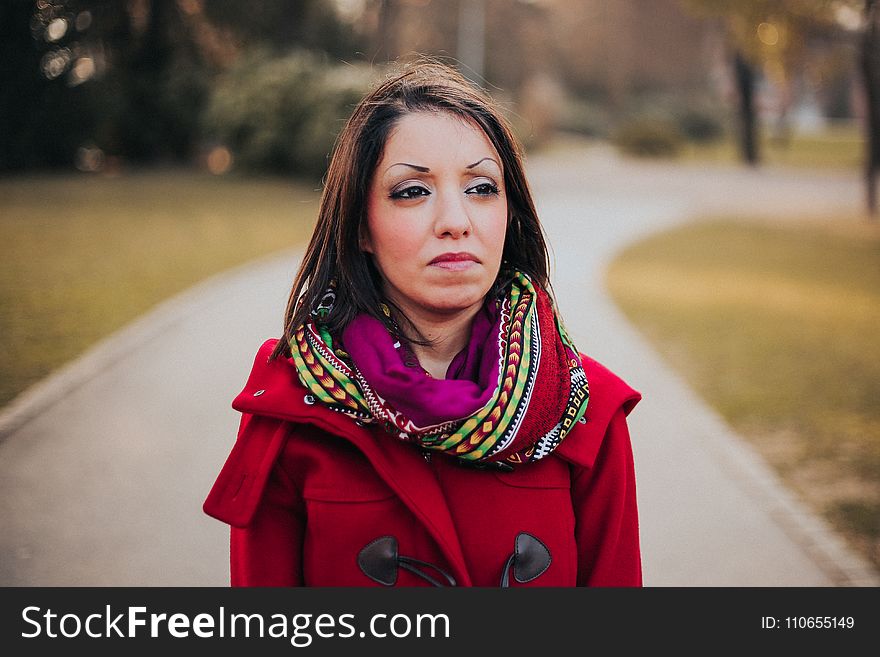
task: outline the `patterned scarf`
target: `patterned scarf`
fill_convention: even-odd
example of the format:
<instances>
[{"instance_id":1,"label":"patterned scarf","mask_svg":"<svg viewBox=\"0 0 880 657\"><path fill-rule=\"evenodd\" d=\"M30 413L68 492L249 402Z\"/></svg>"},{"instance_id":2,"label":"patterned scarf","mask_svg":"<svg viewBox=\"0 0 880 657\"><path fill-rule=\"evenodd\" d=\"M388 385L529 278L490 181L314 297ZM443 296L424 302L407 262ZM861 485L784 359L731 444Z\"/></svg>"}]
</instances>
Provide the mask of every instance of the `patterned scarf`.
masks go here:
<instances>
[{"instance_id":1,"label":"patterned scarf","mask_svg":"<svg viewBox=\"0 0 880 657\"><path fill-rule=\"evenodd\" d=\"M545 292L535 287L527 276L516 271L506 295L488 302L474 321L469 345L452 361L445 380L432 379L418 364L384 306L385 323L366 314L359 315L336 341L323 327L321 321L331 310L335 295L331 288L312 314L313 320L297 328L290 345L299 378L319 402L361 423L376 423L392 435L426 449L439 451L475 465L507 463L511 466L541 459L551 453L585 412L589 396L588 383L577 352Z\"/></svg>"}]
</instances>

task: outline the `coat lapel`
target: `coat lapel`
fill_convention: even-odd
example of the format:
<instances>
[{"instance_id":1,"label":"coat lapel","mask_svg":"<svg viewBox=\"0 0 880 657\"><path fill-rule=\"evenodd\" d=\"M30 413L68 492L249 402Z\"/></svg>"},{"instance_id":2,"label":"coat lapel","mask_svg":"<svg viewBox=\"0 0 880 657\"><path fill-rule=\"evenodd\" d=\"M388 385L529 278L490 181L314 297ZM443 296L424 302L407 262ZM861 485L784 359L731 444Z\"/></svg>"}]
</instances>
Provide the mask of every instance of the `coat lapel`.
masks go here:
<instances>
[{"instance_id":1,"label":"coat lapel","mask_svg":"<svg viewBox=\"0 0 880 657\"><path fill-rule=\"evenodd\" d=\"M205 513L235 527L245 527L250 523L259 502L275 461L282 450L290 430L290 424L271 417L246 415L243 420L237 440L203 505Z\"/></svg>"},{"instance_id":2,"label":"coat lapel","mask_svg":"<svg viewBox=\"0 0 880 657\"><path fill-rule=\"evenodd\" d=\"M445 555L459 585L471 585L457 532L444 495L436 477L417 449L380 434L380 430L359 426L352 420L317 403L299 381L293 364L286 359L267 360L276 341L270 339L259 351L247 384L232 404L234 409L255 416L241 429L238 442L224 468L222 487L228 504L233 504L235 521L249 521L267 477L288 433L270 418L311 425L348 440L364 454L374 469L425 527ZM227 505L219 500L223 492L218 490L208 513L226 521L220 509ZM243 481L247 491L236 490ZM242 456L237 459L232 458L237 452Z\"/></svg>"},{"instance_id":3,"label":"coat lapel","mask_svg":"<svg viewBox=\"0 0 880 657\"><path fill-rule=\"evenodd\" d=\"M408 445L394 443L393 437L377 435L380 431L357 427L351 420L342 419L352 427L340 426L339 419L334 415L332 425L324 418L312 417L311 423L326 431L347 439L362 451L378 474L422 523L434 539L450 563L455 579L460 586L471 586L457 531L452 519L446 499L436 477L417 449ZM380 440L391 444L380 446Z\"/></svg>"}]
</instances>

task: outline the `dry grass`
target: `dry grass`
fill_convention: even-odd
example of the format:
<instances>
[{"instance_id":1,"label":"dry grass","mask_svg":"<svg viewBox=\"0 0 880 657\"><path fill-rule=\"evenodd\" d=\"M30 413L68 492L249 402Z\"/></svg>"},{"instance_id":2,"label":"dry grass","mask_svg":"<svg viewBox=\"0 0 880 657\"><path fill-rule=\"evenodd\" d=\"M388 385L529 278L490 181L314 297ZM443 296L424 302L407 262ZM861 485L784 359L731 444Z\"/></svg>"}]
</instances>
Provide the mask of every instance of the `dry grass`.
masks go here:
<instances>
[{"instance_id":1,"label":"dry grass","mask_svg":"<svg viewBox=\"0 0 880 657\"><path fill-rule=\"evenodd\" d=\"M307 239L316 214L317 190L287 181L216 178L186 171L134 174L116 178L76 175L0 179L0 406L30 385L165 298L212 274L270 252L288 248Z\"/></svg>"},{"instance_id":2,"label":"dry grass","mask_svg":"<svg viewBox=\"0 0 880 657\"><path fill-rule=\"evenodd\" d=\"M634 245L619 256L609 270L608 285L617 303L669 361L738 431L748 438L800 496L841 530L862 553L880 566L880 225L853 218L837 217L817 222L747 222L737 219L705 221L681 227Z\"/></svg>"},{"instance_id":3,"label":"dry grass","mask_svg":"<svg viewBox=\"0 0 880 657\"><path fill-rule=\"evenodd\" d=\"M796 167L834 169L858 169L862 164L864 153L864 137L856 126L828 127L817 133L794 133L788 141L774 139L763 132L760 141L760 154L764 164ZM718 142L702 145L690 144L686 147L682 157L683 161L724 163L732 164L740 162L737 143L729 137Z\"/></svg>"}]
</instances>

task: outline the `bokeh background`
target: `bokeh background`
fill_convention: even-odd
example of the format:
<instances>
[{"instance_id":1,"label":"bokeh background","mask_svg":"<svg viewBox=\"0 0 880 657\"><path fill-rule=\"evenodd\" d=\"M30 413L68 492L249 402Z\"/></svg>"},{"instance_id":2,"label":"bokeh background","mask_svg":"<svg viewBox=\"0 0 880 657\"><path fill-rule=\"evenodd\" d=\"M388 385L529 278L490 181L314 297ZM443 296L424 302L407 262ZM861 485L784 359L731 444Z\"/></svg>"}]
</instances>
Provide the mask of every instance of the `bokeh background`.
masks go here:
<instances>
[{"instance_id":1,"label":"bokeh background","mask_svg":"<svg viewBox=\"0 0 880 657\"><path fill-rule=\"evenodd\" d=\"M809 163L810 150L782 152L811 138L813 150L835 149L840 164L856 166L862 154L857 146L877 96L867 78L877 75L867 17L873 3L860 0L675 0L602 2L563 0L260 0L246 5L225 0L9 1L3 11L3 109L5 122L0 170L60 168L105 173L137 165L176 164L203 168L217 174L232 170L321 176L337 122L386 62L420 52L447 57L508 105L528 146L540 146L559 132L613 140L628 152L674 155L698 145L727 143L735 153L714 153L719 157Z\"/></svg>"},{"instance_id":2,"label":"bokeh background","mask_svg":"<svg viewBox=\"0 0 880 657\"><path fill-rule=\"evenodd\" d=\"M75 0L7 0L0 8L0 442L8 491L53 485L21 435L41 418L48 423L33 444L57 445L70 431L47 413L113 360L94 355L157 307L168 316L168 298L184 305L197 297L176 296L214 275L299 248L308 240L332 143L355 102L396 63L427 53L455 66L499 101L525 147L539 202L551 207L579 187L605 201L609 235L621 229L592 280L672 370L766 462L785 488L872 570L880 566L880 239L876 189L880 160L880 5L874 0ZM100 583L41 548L48 505L5 495L3 517L10 527L0 571L5 583ZM87 531L79 526L59 538L88 551ZM127 579L123 567L112 583L156 581L149 572ZM632 204L637 198L664 219L652 220ZM241 358L235 380L244 383L248 361ZM205 567L203 582L216 581L216 569ZM222 389L218 398L231 400L238 389ZM70 370L85 355L92 368ZM671 583L701 582L685 573ZM240 347L252 354L258 341Z\"/></svg>"}]
</instances>

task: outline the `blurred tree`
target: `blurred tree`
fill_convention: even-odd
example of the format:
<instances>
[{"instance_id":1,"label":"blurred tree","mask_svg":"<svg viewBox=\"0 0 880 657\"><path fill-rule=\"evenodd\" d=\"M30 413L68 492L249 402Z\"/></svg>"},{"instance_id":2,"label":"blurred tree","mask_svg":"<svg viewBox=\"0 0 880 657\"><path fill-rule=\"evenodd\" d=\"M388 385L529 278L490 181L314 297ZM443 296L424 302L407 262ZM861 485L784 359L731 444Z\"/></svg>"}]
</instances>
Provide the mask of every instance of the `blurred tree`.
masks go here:
<instances>
[{"instance_id":1,"label":"blurred tree","mask_svg":"<svg viewBox=\"0 0 880 657\"><path fill-rule=\"evenodd\" d=\"M69 164L73 152L92 128L90 100L87 92L72 77L68 82L62 74L79 65L80 75L86 70L80 63L82 51L71 34L76 28L68 23L72 16L47 3L40 14L35 14L35 3L31 0L9 0L0 4L0 127L0 171L15 171L38 166L56 167ZM51 33L46 33L46 27L54 21Z\"/></svg>"},{"instance_id":2,"label":"blurred tree","mask_svg":"<svg viewBox=\"0 0 880 657\"><path fill-rule=\"evenodd\" d=\"M251 0L244 2L237 0L201 0L197 3L204 6L204 14L211 23L231 31L240 43L252 46L260 45L278 50L286 51L293 47L323 53L338 59L353 58L364 46L363 38L352 23L341 20L333 0Z\"/></svg>"},{"instance_id":3,"label":"blurred tree","mask_svg":"<svg viewBox=\"0 0 880 657\"><path fill-rule=\"evenodd\" d=\"M175 0L112 2L105 0L15 0L4 8L9 18L2 21L4 58L12 84L1 85L0 96L7 138L0 159L0 169L13 170L50 166L70 166L80 146L89 145L135 160L151 161L167 154L175 158L184 157L194 136L191 130L199 95L193 98L195 85L182 85L183 73L194 72L194 66L179 66L188 44Z\"/></svg>"},{"instance_id":4,"label":"blurred tree","mask_svg":"<svg viewBox=\"0 0 880 657\"><path fill-rule=\"evenodd\" d=\"M755 75L752 64L741 51L736 50L733 55L736 89L739 102L739 121L740 147L743 160L750 165L756 165L759 161L759 155L757 137L757 117L755 109Z\"/></svg>"},{"instance_id":5,"label":"blurred tree","mask_svg":"<svg viewBox=\"0 0 880 657\"><path fill-rule=\"evenodd\" d=\"M537 27L543 31L542 40L528 49L525 55L552 58L552 70L575 97L608 107L614 117L627 113L632 105L660 95L669 90L694 96L711 93L708 83L712 66L711 57L716 34L704 16L695 16L681 6L679 0L533 0L529 4L546 10L548 22ZM503 44L508 34L501 29L499 42ZM501 20L494 14L490 14L493 27ZM529 23L534 24L532 19L524 17Z\"/></svg>"},{"instance_id":6,"label":"blurred tree","mask_svg":"<svg viewBox=\"0 0 880 657\"><path fill-rule=\"evenodd\" d=\"M389 61L397 56L397 46L396 32L400 11L400 6L398 0L375 0L376 10L378 14L377 27L374 40L373 51L380 61Z\"/></svg>"},{"instance_id":7,"label":"blurred tree","mask_svg":"<svg viewBox=\"0 0 880 657\"><path fill-rule=\"evenodd\" d=\"M134 32L131 19L122 27L128 31L115 45L118 63L113 72L124 90L125 111L116 116L116 149L130 159L142 162L153 162L159 160L183 160L189 155L195 136L193 111L187 112L170 90L170 74L174 71L188 71L187 84L177 92L196 96L196 108L204 92L204 85L199 85L199 78L207 73L203 60L187 35L176 0L152 0L148 3L140 3L144 9L134 9L138 3L130 3L128 11L139 12L131 17L140 22L140 30Z\"/></svg>"},{"instance_id":8,"label":"blurred tree","mask_svg":"<svg viewBox=\"0 0 880 657\"><path fill-rule=\"evenodd\" d=\"M867 203L869 215L876 217L878 212L877 178L880 173L880 4L875 0L865 0L864 12L865 24L862 47L861 67L866 91L867 104L866 121L867 130L866 141L865 173L867 190Z\"/></svg>"},{"instance_id":9,"label":"blurred tree","mask_svg":"<svg viewBox=\"0 0 880 657\"><path fill-rule=\"evenodd\" d=\"M219 77L204 114L204 132L228 149L237 166L244 170L292 174L317 179L326 172L328 160L336 136L355 105L368 89L376 69L366 64L332 66L304 49L278 57L263 48L247 53L228 71Z\"/></svg>"},{"instance_id":10,"label":"blurred tree","mask_svg":"<svg viewBox=\"0 0 880 657\"><path fill-rule=\"evenodd\" d=\"M258 0L246 3L224 0L9 0L0 4L0 44L2 80L0 87L0 171L71 164L79 147L88 145L135 162L188 161L200 144L200 116L217 75L231 66L243 47L262 43L276 51L298 47L338 57L354 54L360 42L351 24L339 19L334 0Z\"/></svg>"},{"instance_id":11,"label":"blurred tree","mask_svg":"<svg viewBox=\"0 0 880 657\"><path fill-rule=\"evenodd\" d=\"M775 137L785 140L789 132L788 115L793 97L792 86L797 69L802 66L810 40L820 35L826 37L840 32L836 17L840 7L861 0L683 0L683 5L700 14L718 16L724 24L738 93L740 125L740 150L744 161L753 165L761 159L757 147L757 114L754 106L755 88L759 76L769 79L778 91Z\"/></svg>"},{"instance_id":12,"label":"blurred tree","mask_svg":"<svg viewBox=\"0 0 880 657\"><path fill-rule=\"evenodd\" d=\"M0 132L0 171L17 169L26 165L28 157L27 135L33 132L32 109L38 105L45 85L45 79L40 73L40 57L31 37L30 23L33 7L29 0L13 0L0 5L0 125L5 126Z\"/></svg>"},{"instance_id":13,"label":"blurred tree","mask_svg":"<svg viewBox=\"0 0 880 657\"><path fill-rule=\"evenodd\" d=\"M783 109L780 114L784 121L786 105L790 101L789 86L791 78L791 69L802 61L807 43L818 38L846 43L851 41L854 33L861 32L860 54L861 74L866 102L865 139L866 146L865 165L868 211L875 216L877 212L877 178L880 173L880 4L875 0L683 0L684 4L693 10L718 16L724 21L733 53L741 107L741 152L745 161L753 164L760 158L756 150L756 118L754 108L750 107L754 93L754 76L750 69L757 66L783 90ZM859 12L864 16L858 21Z\"/></svg>"}]
</instances>

